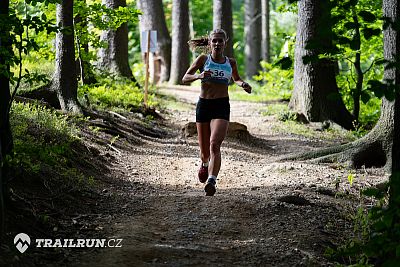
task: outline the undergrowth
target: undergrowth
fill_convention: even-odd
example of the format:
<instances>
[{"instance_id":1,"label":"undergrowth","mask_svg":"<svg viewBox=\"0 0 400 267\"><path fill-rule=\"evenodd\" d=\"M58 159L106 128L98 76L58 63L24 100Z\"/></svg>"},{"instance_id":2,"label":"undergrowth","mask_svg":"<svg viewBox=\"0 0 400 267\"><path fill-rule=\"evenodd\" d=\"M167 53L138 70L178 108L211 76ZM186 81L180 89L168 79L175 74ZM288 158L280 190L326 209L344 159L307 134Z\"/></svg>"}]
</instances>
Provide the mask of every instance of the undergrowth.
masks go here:
<instances>
[{"instance_id":1,"label":"undergrowth","mask_svg":"<svg viewBox=\"0 0 400 267\"><path fill-rule=\"evenodd\" d=\"M41 176L49 170L54 172L54 177L47 177L50 179L60 179L67 186L76 186L87 185L93 182L91 177L85 177L77 170L71 166L70 159L74 157L72 147L74 143L79 142L79 130L75 124L71 121L71 117L61 114L37 104L31 104L13 103L10 120L14 141L14 149L11 155L7 157L7 165L12 169L15 176ZM79 121L79 118L74 119Z\"/></svg>"},{"instance_id":2,"label":"undergrowth","mask_svg":"<svg viewBox=\"0 0 400 267\"><path fill-rule=\"evenodd\" d=\"M389 182L380 187L371 187L362 191L363 196L371 199L376 203L371 208L364 205L360 206L353 217L354 221L354 236L350 238L345 244L335 248L328 248L325 255L338 262L339 266L377 266L392 267L399 266L400 258L400 199L394 197L395 193L391 195L391 186L398 188L400 173L396 171L391 177Z\"/></svg>"},{"instance_id":3,"label":"undergrowth","mask_svg":"<svg viewBox=\"0 0 400 267\"><path fill-rule=\"evenodd\" d=\"M79 86L78 95L80 102L101 109L110 109L117 108L127 110L138 109L143 106L144 96L143 89L138 87L135 83L127 79L118 79L102 78L97 84ZM153 88L149 88L147 103L147 107L155 107L159 105L158 101L156 100Z\"/></svg>"}]
</instances>

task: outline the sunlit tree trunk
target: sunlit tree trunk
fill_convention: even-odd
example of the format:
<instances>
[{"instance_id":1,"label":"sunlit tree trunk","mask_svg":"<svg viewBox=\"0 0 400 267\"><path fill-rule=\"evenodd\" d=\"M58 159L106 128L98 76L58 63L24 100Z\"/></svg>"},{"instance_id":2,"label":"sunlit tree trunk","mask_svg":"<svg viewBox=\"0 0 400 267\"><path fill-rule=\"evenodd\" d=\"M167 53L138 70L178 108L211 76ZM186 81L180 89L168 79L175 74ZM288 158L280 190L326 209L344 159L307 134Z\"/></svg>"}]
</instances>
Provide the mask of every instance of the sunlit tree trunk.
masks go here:
<instances>
[{"instance_id":1,"label":"sunlit tree trunk","mask_svg":"<svg viewBox=\"0 0 400 267\"><path fill-rule=\"evenodd\" d=\"M289 106L298 113L302 114L310 121L318 121L331 120L347 129L353 129L353 118L346 108L340 96L336 82L334 69L335 63L329 60L316 60L309 63L303 63L304 56L315 56L332 47L331 30L329 0L300 0L298 3L298 20L295 49L294 78L294 88ZM312 48L306 47L310 42L314 43Z\"/></svg>"},{"instance_id":2,"label":"sunlit tree trunk","mask_svg":"<svg viewBox=\"0 0 400 267\"><path fill-rule=\"evenodd\" d=\"M397 91L395 101L382 100L382 108L380 120L380 131L384 145L387 149L387 158L391 165L391 174L392 172L390 188L390 204L398 208L400 205L400 200L398 199L400 196L400 102L399 93ZM400 31L398 27L392 25L396 25L400 19L400 5L399 1L393 0L383 0L383 16L390 19L393 24L384 30L384 59L394 62L398 61L400 54ZM400 69L398 64L396 68L385 69L384 76L384 80L392 80L395 86L400 87Z\"/></svg>"},{"instance_id":3,"label":"sunlit tree trunk","mask_svg":"<svg viewBox=\"0 0 400 267\"><path fill-rule=\"evenodd\" d=\"M193 10L192 12L193 5L189 3L189 25L190 39L194 39L195 38L195 34L193 20ZM191 52L192 52L192 59L193 59L197 57L197 54L194 48Z\"/></svg>"},{"instance_id":4,"label":"sunlit tree trunk","mask_svg":"<svg viewBox=\"0 0 400 267\"><path fill-rule=\"evenodd\" d=\"M262 10L262 18L261 16L262 22L262 59L267 62L271 61L270 60L270 31L269 29L270 25L269 20L270 22L270 13L269 0L261 0Z\"/></svg>"},{"instance_id":5,"label":"sunlit tree trunk","mask_svg":"<svg viewBox=\"0 0 400 267\"><path fill-rule=\"evenodd\" d=\"M171 73L169 83L172 84L181 84L182 78L190 64L190 58L189 60L190 53L188 43L190 34L189 25L189 11L188 0L173 0L172 7L172 44L171 67Z\"/></svg>"},{"instance_id":6,"label":"sunlit tree trunk","mask_svg":"<svg viewBox=\"0 0 400 267\"><path fill-rule=\"evenodd\" d=\"M227 46L224 52L225 55L229 57L233 57L233 39L232 16L232 5L231 0L213 0L213 29L221 29L225 30L227 34L229 39L228 38Z\"/></svg>"},{"instance_id":7,"label":"sunlit tree trunk","mask_svg":"<svg viewBox=\"0 0 400 267\"><path fill-rule=\"evenodd\" d=\"M56 92L62 109L66 111L77 113L82 113L81 109L77 99L77 87L78 85L77 80L75 60L74 32L73 29L73 0L63 0L61 4L57 4L56 12L57 14L57 24L61 27L62 31L59 31L56 35L56 63L54 76L53 76L51 88Z\"/></svg>"},{"instance_id":8,"label":"sunlit tree trunk","mask_svg":"<svg viewBox=\"0 0 400 267\"><path fill-rule=\"evenodd\" d=\"M166 23L162 0L137 0L137 6L142 12L139 23L140 27L140 31L153 30L157 30L157 43L158 47L159 55L161 59L161 65L160 82L168 81L170 76L171 60L171 38L168 31Z\"/></svg>"},{"instance_id":9,"label":"sunlit tree trunk","mask_svg":"<svg viewBox=\"0 0 400 267\"><path fill-rule=\"evenodd\" d=\"M261 51L262 53L261 44L262 39L261 24L261 0L245 0L245 29L244 27L245 35L245 64L246 74L247 78L251 79L255 75L257 75L261 68L259 63L262 59Z\"/></svg>"},{"instance_id":10,"label":"sunlit tree trunk","mask_svg":"<svg viewBox=\"0 0 400 267\"><path fill-rule=\"evenodd\" d=\"M101 38L103 42L107 43L107 47L99 50L99 68L104 70L110 73L129 78L132 78L132 72L130 68L128 58L129 58L128 47L128 28L127 23L123 23L116 31L111 29L103 31ZM103 0L102 3L109 8L116 9L120 7L126 7L126 0Z\"/></svg>"}]
</instances>

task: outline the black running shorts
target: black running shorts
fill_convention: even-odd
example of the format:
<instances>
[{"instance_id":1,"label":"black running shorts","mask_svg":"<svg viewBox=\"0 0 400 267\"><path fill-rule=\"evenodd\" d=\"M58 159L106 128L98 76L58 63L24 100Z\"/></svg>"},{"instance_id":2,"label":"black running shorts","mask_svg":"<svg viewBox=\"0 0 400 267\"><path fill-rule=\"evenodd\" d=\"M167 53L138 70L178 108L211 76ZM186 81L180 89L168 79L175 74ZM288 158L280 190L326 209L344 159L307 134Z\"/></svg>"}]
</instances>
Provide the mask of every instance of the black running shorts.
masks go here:
<instances>
[{"instance_id":1,"label":"black running shorts","mask_svg":"<svg viewBox=\"0 0 400 267\"><path fill-rule=\"evenodd\" d=\"M223 98L209 99L199 98L196 108L196 122L209 122L213 119L223 119L229 121L230 115L230 108L229 97L225 97Z\"/></svg>"}]
</instances>

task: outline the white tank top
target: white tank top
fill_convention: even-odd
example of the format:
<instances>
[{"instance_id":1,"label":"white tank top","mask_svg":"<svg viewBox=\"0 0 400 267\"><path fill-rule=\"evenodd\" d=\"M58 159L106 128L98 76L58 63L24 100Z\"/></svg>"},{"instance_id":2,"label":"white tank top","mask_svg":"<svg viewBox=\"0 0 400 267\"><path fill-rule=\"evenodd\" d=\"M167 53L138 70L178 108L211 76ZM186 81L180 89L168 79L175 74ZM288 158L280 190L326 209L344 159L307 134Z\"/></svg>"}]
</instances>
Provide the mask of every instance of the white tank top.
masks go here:
<instances>
[{"instance_id":1,"label":"white tank top","mask_svg":"<svg viewBox=\"0 0 400 267\"><path fill-rule=\"evenodd\" d=\"M225 62L223 63L218 63L213 61L211 55L209 55L211 54L207 55L207 59L201 71L208 70L212 71L211 77L207 77L203 79L202 78L202 83L207 82L220 83L228 85L232 76L232 68L228 57L225 56Z\"/></svg>"}]
</instances>

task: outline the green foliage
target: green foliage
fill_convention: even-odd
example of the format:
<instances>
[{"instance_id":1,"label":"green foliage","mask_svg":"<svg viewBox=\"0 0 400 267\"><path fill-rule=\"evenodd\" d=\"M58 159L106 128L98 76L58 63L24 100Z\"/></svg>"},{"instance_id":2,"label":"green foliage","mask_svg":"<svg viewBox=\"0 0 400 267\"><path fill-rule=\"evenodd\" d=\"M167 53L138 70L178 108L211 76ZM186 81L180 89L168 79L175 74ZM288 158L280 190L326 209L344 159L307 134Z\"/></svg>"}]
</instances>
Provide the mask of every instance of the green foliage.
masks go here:
<instances>
[{"instance_id":1,"label":"green foliage","mask_svg":"<svg viewBox=\"0 0 400 267\"><path fill-rule=\"evenodd\" d=\"M260 75L255 76L255 79L263 84L260 90L264 93L273 93L281 99L287 100L290 99L291 92L293 87L293 68L283 69L279 68L279 60L278 63L274 64L263 62L260 63L263 70L258 74Z\"/></svg>"},{"instance_id":2,"label":"green foliage","mask_svg":"<svg viewBox=\"0 0 400 267\"><path fill-rule=\"evenodd\" d=\"M262 111L261 114L264 116L277 115L289 112L289 109L287 104L285 103L279 104L281 103L276 103L278 104L273 104L265 106Z\"/></svg>"},{"instance_id":3,"label":"green foliage","mask_svg":"<svg viewBox=\"0 0 400 267\"><path fill-rule=\"evenodd\" d=\"M172 30L172 0L163 0L163 5L166 22L168 30L171 34ZM190 9L192 7L190 6L189 6ZM191 1L190 4L191 5Z\"/></svg>"},{"instance_id":4,"label":"green foliage","mask_svg":"<svg viewBox=\"0 0 400 267\"><path fill-rule=\"evenodd\" d=\"M296 32L296 25L297 15L290 10L283 9L278 11L271 10L270 27L270 34L271 38L270 43L270 47L271 59L276 61L278 58L287 57L291 50L294 43Z\"/></svg>"},{"instance_id":5,"label":"green foliage","mask_svg":"<svg viewBox=\"0 0 400 267\"><path fill-rule=\"evenodd\" d=\"M105 5L98 3L87 4L86 1L81 0L74 2L74 16L81 18L75 21L74 28L78 39L81 45L84 44L90 44L91 47L96 48L105 47L104 43L100 42L100 32L103 30L111 29L115 30L128 21L134 25L137 25L138 17L141 12L131 6L125 7L120 7L116 9L107 8ZM85 60L91 60L96 59L95 53L92 52L90 55L86 55ZM81 46L81 53L84 53ZM88 26L88 25L90 25L90 30Z\"/></svg>"},{"instance_id":6,"label":"green foliage","mask_svg":"<svg viewBox=\"0 0 400 267\"><path fill-rule=\"evenodd\" d=\"M213 23L213 4L212 6L213 1L211 0L191 0L190 3L190 10L193 18L193 22L194 36L201 36L208 35L209 32L212 31ZM236 1L239 2L241 1Z\"/></svg>"},{"instance_id":7,"label":"green foliage","mask_svg":"<svg viewBox=\"0 0 400 267\"><path fill-rule=\"evenodd\" d=\"M14 50L10 57L11 72L9 73L11 77L11 82L22 82L24 87L35 85L48 83L54 67L46 67L55 59L55 54L53 41L56 33L59 29L55 25L56 23L55 4L60 1L25 1L15 0L11 2L11 18L5 23L0 20L0 27L10 31L11 37L11 41L14 45ZM77 56L86 62L89 62L97 59L97 49L105 46L106 44L100 41L100 34L102 30L111 29L117 29L121 24L129 21L130 24L137 26L139 11L132 6L113 9L107 7L95 1L87 1L80 0L74 2L74 17L75 15L74 28L77 45L80 49L76 50ZM21 69L21 78L17 75L20 66L26 66ZM91 49L87 52L83 47L90 44ZM5 67L0 65L0 70ZM3 51L10 54L10 51ZM42 66L46 66L45 70Z\"/></svg>"},{"instance_id":8,"label":"green foliage","mask_svg":"<svg viewBox=\"0 0 400 267\"><path fill-rule=\"evenodd\" d=\"M381 99L374 97L365 104L362 101L360 108L360 116L359 120L361 127L366 128L364 129L369 130L373 128L378 120L380 116L380 113Z\"/></svg>"},{"instance_id":9,"label":"green foliage","mask_svg":"<svg viewBox=\"0 0 400 267\"><path fill-rule=\"evenodd\" d=\"M89 85L85 85L81 86L78 90L78 94L79 98L83 99L85 94L86 94L89 100L90 104L98 107L103 109L108 108L112 108L133 109L137 109L143 106L143 90L138 88L132 81L125 79L121 79L117 80L108 78L103 78L97 84ZM148 97L148 106L153 107L159 103L155 101L154 93L150 91ZM84 103L84 100L80 101Z\"/></svg>"},{"instance_id":10,"label":"green foliage","mask_svg":"<svg viewBox=\"0 0 400 267\"><path fill-rule=\"evenodd\" d=\"M25 80L30 84L37 82L42 82L47 81L47 77L42 74L30 71L27 69L23 70L22 64L23 56L27 56L30 51L38 51L40 47L37 41L33 38L31 38L31 34L39 34L44 32L51 33L56 31L57 29L43 12L38 12L34 6L28 8L27 4L35 5L44 1L29 1L25 4L19 1L11 1L10 6L10 13L8 17L0 17L0 32L9 32L8 36L2 35L1 43L9 43L12 47L11 51L4 48L0 49L0 57L6 59L4 65L0 65L0 71L10 78L10 82L15 85L15 89L17 89L21 81ZM17 76L13 71L9 71L7 66L18 69ZM46 3L55 2L53 1L46 1Z\"/></svg>"},{"instance_id":11,"label":"green foliage","mask_svg":"<svg viewBox=\"0 0 400 267\"><path fill-rule=\"evenodd\" d=\"M382 56L383 54L382 49L383 45L381 28L381 21L377 18L381 17L381 1L376 2L372 2L368 0L352 1L353 0L340 1L332 0L332 17L333 29L332 36L335 47L325 47L317 42L312 41L307 44L307 48L319 51L319 54L311 55L303 58L304 64L325 58L338 62L339 72L336 78L341 94L346 105L351 110L354 106L354 96L360 94L361 105L359 119L360 127L356 134L360 135L365 134L365 130L371 129L379 118L380 102L379 98L385 95L393 96L395 89L386 82L385 84L379 82L383 76ZM278 66L285 71L292 69L292 64L294 40L290 35L284 36L287 40L278 58L272 66L263 70L260 75L255 79L266 82L265 86L268 87L268 81L275 79L267 73L275 71L273 67ZM363 73L363 81L361 88L357 88L357 76L355 68L356 54L360 54L361 70ZM280 85L284 88L290 88L293 82L292 73L288 72L281 72L276 68L277 73L287 78L287 83ZM296 9L294 5L285 5L279 9L285 11ZM357 35L357 31L360 31L361 36ZM329 33L329 31L324 30L324 33Z\"/></svg>"},{"instance_id":12,"label":"green foliage","mask_svg":"<svg viewBox=\"0 0 400 267\"><path fill-rule=\"evenodd\" d=\"M280 112L278 115L278 120L285 122L286 121L296 121L297 119L297 114L293 112L288 110L289 111Z\"/></svg>"},{"instance_id":13,"label":"green foliage","mask_svg":"<svg viewBox=\"0 0 400 267\"><path fill-rule=\"evenodd\" d=\"M355 222L355 237L350 240L347 244L335 250L330 249L328 254L332 257L347 264L352 264L357 263L357 266L397 266L400 261L400 201L394 197L391 187L398 187L400 180L400 174L396 172L392 174L389 182L383 186L367 188L361 193L365 196L374 199L376 203L372 208L367 209L363 207L359 208L354 218Z\"/></svg>"},{"instance_id":14,"label":"green foliage","mask_svg":"<svg viewBox=\"0 0 400 267\"><path fill-rule=\"evenodd\" d=\"M75 117L69 117L46 108L38 104L29 104L13 103L10 118L11 127L14 139L14 149L12 153L6 157L6 162L13 172L15 177L19 176L30 181L37 178L42 179L46 187L53 194L76 188L80 189L84 186L93 186L94 182L93 177L87 177L78 170L71 166L76 157L76 152L74 148L80 141L79 136L80 131L76 126L74 122L80 122L83 118Z\"/></svg>"},{"instance_id":15,"label":"green foliage","mask_svg":"<svg viewBox=\"0 0 400 267\"><path fill-rule=\"evenodd\" d=\"M351 186L352 186L354 179L354 174L353 173L349 173L347 178L350 185Z\"/></svg>"},{"instance_id":16,"label":"green foliage","mask_svg":"<svg viewBox=\"0 0 400 267\"><path fill-rule=\"evenodd\" d=\"M7 158L8 163L13 169L21 171L37 173L41 170L44 164L55 168L61 164L65 164L72 142L78 140L78 129L68 122L68 117L58 114L54 111L49 110L39 105L31 104L13 104L10 120L14 139L14 149L12 155Z\"/></svg>"},{"instance_id":17,"label":"green foliage","mask_svg":"<svg viewBox=\"0 0 400 267\"><path fill-rule=\"evenodd\" d=\"M129 58L129 62L131 66L136 63L144 61L142 59L142 57L140 43L140 30L136 21L135 20L132 24L129 20L128 23L128 44ZM132 1L128 2L127 0L127 6L132 9L136 9L136 1Z\"/></svg>"},{"instance_id":18,"label":"green foliage","mask_svg":"<svg viewBox=\"0 0 400 267\"><path fill-rule=\"evenodd\" d=\"M21 8L19 8L19 16L24 17L26 13L31 16L39 16L47 18L47 22L50 26L55 27L53 31L45 31L35 32L30 29L25 28L25 35L35 41L39 49L29 51L28 55L23 55L23 69L28 69L31 73L34 72L43 74L49 81L54 70L54 64L53 62L55 58L54 41L57 29L55 26L56 24L56 10L54 4L50 5L42 3L38 3L34 6L26 5L25 6L20 3ZM21 87L30 87L29 83L22 81ZM13 73L17 71L16 69L12 69ZM34 84L40 84L39 80L38 82Z\"/></svg>"},{"instance_id":19,"label":"green foliage","mask_svg":"<svg viewBox=\"0 0 400 267\"><path fill-rule=\"evenodd\" d=\"M333 59L337 60L339 67L339 74L337 77L337 82L346 105L349 109L353 109L354 105L354 96L359 94L362 102L366 104L374 97L371 93L373 90L370 84L381 80L383 76L383 70L382 61L383 53L382 49L383 45L382 30L381 31L382 23L379 19L382 15L381 7L382 1L374 1L364 0L354 1L348 0L346 1L332 1L333 5L332 13L333 29L333 37L336 48L334 53L330 55ZM357 88L358 75L356 72L357 57L359 56L361 70L363 74L361 87ZM364 121L365 117L359 119ZM376 121L369 121L370 124Z\"/></svg>"}]
</instances>

